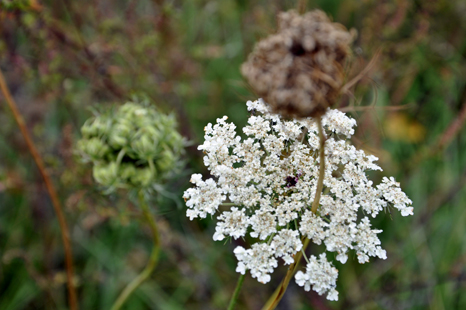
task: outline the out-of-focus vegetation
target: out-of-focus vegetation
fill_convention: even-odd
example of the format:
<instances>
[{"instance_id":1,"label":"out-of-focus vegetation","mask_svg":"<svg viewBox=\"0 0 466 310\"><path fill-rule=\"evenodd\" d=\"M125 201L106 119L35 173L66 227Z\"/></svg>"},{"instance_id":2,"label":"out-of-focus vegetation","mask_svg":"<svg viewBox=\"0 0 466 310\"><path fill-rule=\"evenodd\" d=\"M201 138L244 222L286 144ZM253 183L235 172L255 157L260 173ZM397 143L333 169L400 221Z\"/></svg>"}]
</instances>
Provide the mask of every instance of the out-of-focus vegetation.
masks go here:
<instances>
[{"instance_id":1,"label":"out-of-focus vegetation","mask_svg":"<svg viewBox=\"0 0 466 310\"><path fill-rule=\"evenodd\" d=\"M144 267L150 251L150 231L140 220L140 212L123 192L103 197L92 179L90 167L80 162L73 149L80 136L79 129L95 108L124 103L134 92L145 93L165 112L174 112L179 120L181 133L193 143L187 150L185 171L165 187L166 192L154 198L152 205L161 231L163 248L160 263L152 276L128 301L125 309L225 309L236 283L235 260L231 250L236 244L212 242L213 226L210 220L190 222L186 217L182 193L188 186L189 175L195 171L207 174L196 146L203 140L203 126L224 115L241 127L247 120L245 100L255 98L240 75L239 67L257 40L274 31L276 12L298 7L296 1L261 0L119 1L92 0L78 1L0 0L0 66L59 192L70 228L80 309L108 309L124 286ZM384 175L394 175L414 203L415 217L402 218L399 214L386 214L376 225L384 230L380 237L388 256L387 260L373 259L369 264L359 265L353 256L344 266L338 263L340 300L334 303L291 284L278 309L466 309L466 130L466 2L458 0L415 1L401 0L322 0L307 2L307 9L322 8L336 21L358 31L349 78L357 75L378 55L368 73L353 90L353 95L341 97L340 106L359 121L353 143L378 157L385 172L372 175L376 183ZM4 99L0 98L0 309L67 309L64 256L59 227L43 182ZM286 269L280 266L267 286L247 276L237 309L259 309L279 283Z\"/></svg>"}]
</instances>

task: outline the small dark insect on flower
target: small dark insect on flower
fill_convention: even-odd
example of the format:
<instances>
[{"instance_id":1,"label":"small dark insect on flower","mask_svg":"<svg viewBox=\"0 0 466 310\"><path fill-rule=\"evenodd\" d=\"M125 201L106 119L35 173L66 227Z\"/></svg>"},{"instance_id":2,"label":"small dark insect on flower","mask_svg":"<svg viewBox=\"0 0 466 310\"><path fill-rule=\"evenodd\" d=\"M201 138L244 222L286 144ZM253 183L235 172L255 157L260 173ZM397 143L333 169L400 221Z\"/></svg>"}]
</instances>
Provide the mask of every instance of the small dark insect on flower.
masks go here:
<instances>
[{"instance_id":1,"label":"small dark insect on flower","mask_svg":"<svg viewBox=\"0 0 466 310\"><path fill-rule=\"evenodd\" d=\"M287 177L286 178L286 183L287 181L286 187L294 187L297 183L298 179L297 177L289 176Z\"/></svg>"},{"instance_id":2,"label":"small dark insect on flower","mask_svg":"<svg viewBox=\"0 0 466 310\"><path fill-rule=\"evenodd\" d=\"M302 174L303 173L299 173L295 176L290 176L286 177L286 187L292 187L296 186L297 183L299 179Z\"/></svg>"}]
</instances>

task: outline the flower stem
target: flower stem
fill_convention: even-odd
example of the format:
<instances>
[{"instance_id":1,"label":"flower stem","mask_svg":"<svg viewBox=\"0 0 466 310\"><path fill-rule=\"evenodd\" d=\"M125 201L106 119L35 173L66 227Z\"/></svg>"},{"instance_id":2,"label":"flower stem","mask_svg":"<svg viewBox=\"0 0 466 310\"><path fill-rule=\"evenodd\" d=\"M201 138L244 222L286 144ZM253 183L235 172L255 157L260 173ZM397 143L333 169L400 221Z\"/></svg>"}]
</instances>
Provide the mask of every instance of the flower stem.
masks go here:
<instances>
[{"instance_id":1,"label":"flower stem","mask_svg":"<svg viewBox=\"0 0 466 310\"><path fill-rule=\"evenodd\" d=\"M228 310L232 310L235 308L239 295L241 288L245 278L245 274L241 274L239 278L234 292L229 304L228 309Z\"/></svg>"},{"instance_id":2,"label":"flower stem","mask_svg":"<svg viewBox=\"0 0 466 310\"><path fill-rule=\"evenodd\" d=\"M316 214L320 201L320 199L323 187L323 182L325 174L325 139L323 131L322 120L320 116L317 120L319 133L320 145L320 164L319 177L314 201L313 202L311 210L314 214Z\"/></svg>"},{"instance_id":3,"label":"flower stem","mask_svg":"<svg viewBox=\"0 0 466 310\"><path fill-rule=\"evenodd\" d=\"M263 310L270 310L274 309L278 304L284 295L291 279L293 275L294 275L296 271L304 251L307 247L309 243L309 239L306 238L303 243L303 250L296 253L294 258L294 262L290 265L286 274L279 286L271 296L262 309Z\"/></svg>"},{"instance_id":4,"label":"flower stem","mask_svg":"<svg viewBox=\"0 0 466 310\"><path fill-rule=\"evenodd\" d=\"M150 211L144 196L144 192L141 190L138 195L139 203L142 208L144 217L152 232L153 244L151 255L147 264L143 271L133 280L127 285L113 305L111 310L119 310L133 292L150 276L157 264L159 256L160 248L160 240L156 223Z\"/></svg>"},{"instance_id":5,"label":"flower stem","mask_svg":"<svg viewBox=\"0 0 466 310\"><path fill-rule=\"evenodd\" d=\"M309 243L309 239L306 238L303 243L302 251L295 254L294 258L294 262L290 265L286 274L280 285L271 296L262 309L263 310L273 310L278 304L284 295L285 292L292 277L296 271L302 256ZM322 121L320 116L317 120L318 128L319 132L320 146L319 155L320 153L320 163L319 176L316 191L315 198L312 205L311 211L316 215L320 200L323 187L323 182L325 174L325 138L323 130Z\"/></svg>"},{"instance_id":6,"label":"flower stem","mask_svg":"<svg viewBox=\"0 0 466 310\"><path fill-rule=\"evenodd\" d=\"M74 284L73 277L74 273L73 268L73 263L69 232L67 224L62 209L61 203L51 179L47 172L41 156L40 155L30 135L23 118L17 107L15 102L10 93L5 81L3 74L0 69L0 88L7 103L12 112L14 117L25 140L28 148L41 174L44 181L60 226L62 241L64 247L66 266L69 306L71 310L78 310L78 304L76 290Z\"/></svg>"}]
</instances>

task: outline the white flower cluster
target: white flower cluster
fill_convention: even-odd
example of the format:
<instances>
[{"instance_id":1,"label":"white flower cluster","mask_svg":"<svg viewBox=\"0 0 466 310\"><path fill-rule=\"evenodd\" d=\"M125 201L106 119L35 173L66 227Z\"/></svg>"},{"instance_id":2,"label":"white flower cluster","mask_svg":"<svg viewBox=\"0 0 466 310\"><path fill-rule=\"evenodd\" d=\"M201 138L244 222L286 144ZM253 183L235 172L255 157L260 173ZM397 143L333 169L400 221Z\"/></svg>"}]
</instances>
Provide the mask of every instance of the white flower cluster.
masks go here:
<instances>
[{"instance_id":1,"label":"white flower cluster","mask_svg":"<svg viewBox=\"0 0 466 310\"><path fill-rule=\"evenodd\" d=\"M311 118L300 120L285 121L279 116L270 113L268 108L260 98L255 102L248 101L247 106L251 114L247 126L243 128L245 140L236 134L234 124L226 122L227 116L217 120L217 125L208 124L205 128L205 143L198 148L205 153L204 162L216 180L211 178L203 181L200 174L192 175L191 181L196 186L183 193L188 207L187 215L190 219L201 218L219 213L214 240L222 240L229 237L238 238L248 236L257 241L248 249L238 246L234 251L238 261L237 272L244 274L247 270L262 283L268 283L280 257L286 265L293 263L293 256L302 249L302 241L306 238L317 244L324 244L328 252L334 252L338 261L344 264L348 260L348 250L354 250L360 263L368 262L370 256L386 259L386 252L381 247L377 235L381 230L372 229L368 216L374 217L381 211L391 206L401 211L402 216L413 215L412 203L393 178L383 178L382 183L374 187L366 175L366 170L382 170L374 163L377 158L362 151L347 143L346 138L351 138L356 121L337 110L328 110L322 120L326 135L325 150L325 171L324 186L317 214L310 211L316 191L319 174L319 140L317 123ZM307 290L311 288L320 294L327 293L328 300L338 300L338 293L335 289L338 272L323 252L318 259L311 254L304 274L300 270L296 275L296 282Z\"/></svg>"}]
</instances>

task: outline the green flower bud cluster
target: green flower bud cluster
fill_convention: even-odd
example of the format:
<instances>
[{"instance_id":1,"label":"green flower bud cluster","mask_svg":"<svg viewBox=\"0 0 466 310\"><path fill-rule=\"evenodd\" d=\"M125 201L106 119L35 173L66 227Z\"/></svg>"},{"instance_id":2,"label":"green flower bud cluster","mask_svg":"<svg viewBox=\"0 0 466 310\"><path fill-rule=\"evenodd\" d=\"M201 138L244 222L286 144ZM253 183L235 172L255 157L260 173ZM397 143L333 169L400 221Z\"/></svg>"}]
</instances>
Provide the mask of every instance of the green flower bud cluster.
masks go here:
<instances>
[{"instance_id":1,"label":"green flower bud cluster","mask_svg":"<svg viewBox=\"0 0 466 310\"><path fill-rule=\"evenodd\" d=\"M81 129L83 138L78 142L77 147L86 162L93 162L93 175L96 181L109 189L124 188L146 188L166 177L178 166L180 156L185 144L184 138L176 131L177 122L173 115L165 115L161 113L147 103L129 102L115 110L104 114L100 114L87 120Z\"/></svg>"}]
</instances>

